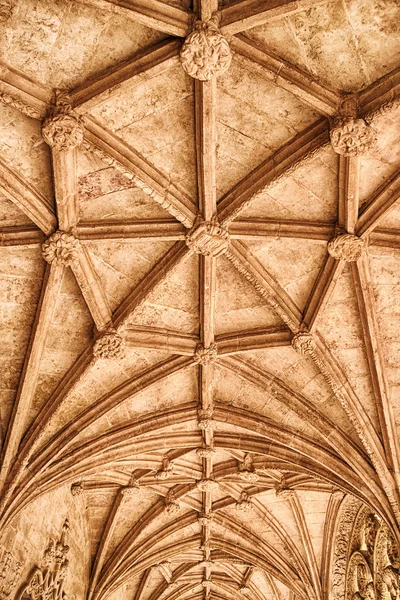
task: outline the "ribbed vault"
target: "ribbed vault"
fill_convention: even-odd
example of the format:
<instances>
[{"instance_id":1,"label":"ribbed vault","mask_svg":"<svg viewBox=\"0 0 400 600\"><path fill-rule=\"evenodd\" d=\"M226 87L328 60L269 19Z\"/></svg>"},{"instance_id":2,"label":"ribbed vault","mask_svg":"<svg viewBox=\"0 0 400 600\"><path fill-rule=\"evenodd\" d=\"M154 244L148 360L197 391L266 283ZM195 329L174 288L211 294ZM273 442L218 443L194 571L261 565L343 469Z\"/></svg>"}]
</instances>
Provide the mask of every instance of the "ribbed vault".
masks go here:
<instances>
[{"instance_id":1,"label":"ribbed vault","mask_svg":"<svg viewBox=\"0 0 400 600\"><path fill-rule=\"evenodd\" d=\"M396 0L287 0L261 1L174 0L5 0L0 7L0 35L3 52L0 76L0 160L1 388L0 544L24 563L24 578L38 559L48 537L68 516L76 576L71 589L90 600L189 600L322 600L342 596L340 540L352 547L356 588L362 600L368 596L357 577L373 555L400 578L392 544L398 543L400 522L398 317L400 313L399 210L400 47L398 28L400 9ZM368 547L370 529L379 521L380 530Z\"/></svg>"}]
</instances>

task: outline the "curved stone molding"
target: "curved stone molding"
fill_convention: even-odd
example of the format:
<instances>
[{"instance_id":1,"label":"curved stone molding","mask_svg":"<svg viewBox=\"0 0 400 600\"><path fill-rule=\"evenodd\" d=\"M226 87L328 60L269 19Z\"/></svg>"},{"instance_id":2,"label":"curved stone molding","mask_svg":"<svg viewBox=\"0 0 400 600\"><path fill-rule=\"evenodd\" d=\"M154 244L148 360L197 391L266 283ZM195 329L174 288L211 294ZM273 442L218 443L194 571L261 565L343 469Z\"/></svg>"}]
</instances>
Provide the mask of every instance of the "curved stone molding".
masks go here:
<instances>
[{"instance_id":1,"label":"curved stone molding","mask_svg":"<svg viewBox=\"0 0 400 600\"><path fill-rule=\"evenodd\" d=\"M67 90L56 89L54 93L54 100L42 125L42 134L43 138L48 145L60 151L70 150L81 145L84 138L84 129L83 124L79 116L73 112L69 94Z\"/></svg>"},{"instance_id":2,"label":"curved stone molding","mask_svg":"<svg viewBox=\"0 0 400 600\"><path fill-rule=\"evenodd\" d=\"M180 59L183 69L193 78L204 81L210 80L212 77L221 75L229 68L232 58L232 54L228 42L219 31L218 24L218 17L214 16L206 22L200 21L196 21L194 25L193 30L186 39L182 47L180 54Z\"/></svg>"},{"instance_id":3,"label":"curved stone molding","mask_svg":"<svg viewBox=\"0 0 400 600\"><path fill-rule=\"evenodd\" d=\"M126 348L125 341L115 329L110 329L102 334L96 341L93 347L93 356L98 359L121 359L125 357L125 350Z\"/></svg>"},{"instance_id":4,"label":"curved stone molding","mask_svg":"<svg viewBox=\"0 0 400 600\"><path fill-rule=\"evenodd\" d=\"M328 251L331 256L337 260L343 260L346 262L355 262L361 257L366 247L365 241L359 237L351 234L342 234L330 240L328 244Z\"/></svg>"},{"instance_id":5,"label":"curved stone molding","mask_svg":"<svg viewBox=\"0 0 400 600\"><path fill-rule=\"evenodd\" d=\"M376 140L376 134L373 128L366 123L363 119L359 119L352 117L338 117L333 122L330 129L330 137L332 148L337 153L346 156L357 156L369 151L372 147Z\"/></svg>"},{"instance_id":6,"label":"curved stone molding","mask_svg":"<svg viewBox=\"0 0 400 600\"><path fill-rule=\"evenodd\" d=\"M186 236L186 243L189 248L190 249L197 254L201 254L205 256L211 256L215 257L220 256L226 252L229 246L230 238L228 231L219 224L215 218L210 221L203 221L199 224L195 224L193 228L189 230Z\"/></svg>"},{"instance_id":7,"label":"curved stone molding","mask_svg":"<svg viewBox=\"0 0 400 600\"><path fill-rule=\"evenodd\" d=\"M65 266L70 266L77 263L79 259L80 243L78 239L73 235L64 231L56 230L42 245L42 253L44 260L51 264L55 262L62 264Z\"/></svg>"},{"instance_id":8,"label":"curved stone molding","mask_svg":"<svg viewBox=\"0 0 400 600\"><path fill-rule=\"evenodd\" d=\"M276 488L275 493L276 491L276 496L282 498L286 500L289 500L294 497L295 491L295 490L288 488L281 486L283 487L280 487Z\"/></svg>"},{"instance_id":9,"label":"curved stone molding","mask_svg":"<svg viewBox=\"0 0 400 600\"><path fill-rule=\"evenodd\" d=\"M203 366L213 363L216 361L218 353L215 343L208 347L203 347L205 345L199 344L196 348L194 355L194 362Z\"/></svg>"}]
</instances>

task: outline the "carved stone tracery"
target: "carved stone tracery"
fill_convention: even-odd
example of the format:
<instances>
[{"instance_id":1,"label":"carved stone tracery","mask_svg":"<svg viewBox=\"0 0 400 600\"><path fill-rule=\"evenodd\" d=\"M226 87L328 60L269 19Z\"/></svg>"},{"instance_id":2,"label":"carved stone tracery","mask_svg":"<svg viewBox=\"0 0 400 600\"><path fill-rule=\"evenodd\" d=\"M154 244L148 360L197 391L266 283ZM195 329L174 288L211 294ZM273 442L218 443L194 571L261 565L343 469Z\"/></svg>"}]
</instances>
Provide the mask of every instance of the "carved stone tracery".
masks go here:
<instances>
[{"instance_id":1,"label":"carved stone tracery","mask_svg":"<svg viewBox=\"0 0 400 600\"><path fill-rule=\"evenodd\" d=\"M204 81L210 80L214 76L218 76L224 73L230 66L232 58L232 54L228 42L221 34L218 27L218 16L214 15L211 19L206 22L199 20L195 22L193 30L186 39L182 47L180 54L180 58L183 69L192 77Z\"/></svg>"}]
</instances>

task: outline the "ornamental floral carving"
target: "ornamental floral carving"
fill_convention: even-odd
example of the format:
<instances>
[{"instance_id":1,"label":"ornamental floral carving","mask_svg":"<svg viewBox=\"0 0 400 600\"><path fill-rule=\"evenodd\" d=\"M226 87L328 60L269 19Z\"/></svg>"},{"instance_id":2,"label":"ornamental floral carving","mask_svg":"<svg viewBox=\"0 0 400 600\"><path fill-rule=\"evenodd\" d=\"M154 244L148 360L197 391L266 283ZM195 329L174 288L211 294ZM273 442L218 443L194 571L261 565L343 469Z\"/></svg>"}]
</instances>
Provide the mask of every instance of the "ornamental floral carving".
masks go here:
<instances>
[{"instance_id":1,"label":"ornamental floral carving","mask_svg":"<svg viewBox=\"0 0 400 600\"><path fill-rule=\"evenodd\" d=\"M212 344L208 347L204 347L204 345L198 344L195 350L194 357L194 362L203 366L209 365L214 362L217 358L218 353L216 345Z\"/></svg>"},{"instance_id":2,"label":"ornamental floral carving","mask_svg":"<svg viewBox=\"0 0 400 600\"><path fill-rule=\"evenodd\" d=\"M345 117L338 117L334 120L330 130L330 137L332 148L337 153L346 156L355 156L360 155L370 150L376 139L376 135L374 129L370 126L362 119L347 116Z\"/></svg>"},{"instance_id":3,"label":"ornamental floral carving","mask_svg":"<svg viewBox=\"0 0 400 600\"><path fill-rule=\"evenodd\" d=\"M53 103L50 107L47 115L43 122L42 129L42 134L43 138L48 145L59 151L63 151L70 150L81 145L84 138L84 131L83 124L80 117L73 111L69 94L67 90L56 89L54 93Z\"/></svg>"},{"instance_id":4,"label":"ornamental floral carving","mask_svg":"<svg viewBox=\"0 0 400 600\"><path fill-rule=\"evenodd\" d=\"M22 570L22 564L11 554L13 553L6 551L4 548L0 550L0 600L8 600L11 596L17 583Z\"/></svg>"},{"instance_id":5,"label":"ornamental floral carving","mask_svg":"<svg viewBox=\"0 0 400 600\"><path fill-rule=\"evenodd\" d=\"M334 258L338 260L343 260L346 262L355 262L361 257L366 247L365 241L361 238L355 235L349 234L342 234L330 240L328 244L328 253Z\"/></svg>"},{"instance_id":6,"label":"ornamental floral carving","mask_svg":"<svg viewBox=\"0 0 400 600\"><path fill-rule=\"evenodd\" d=\"M180 54L180 59L183 69L192 77L204 81L210 80L214 76L222 75L230 66L232 58L232 54L229 45L227 41L220 32L218 26L218 18L216 15L206 22L200 20L196 21L192 32L186 39L182 47Z\"/></svg>"},{"instance_id":7,"label":"ornamental floral carving","mask_svg":"<svg viewBox=\"0 0 400 600\"><path fill-rule=\"evenodd\" d=\"M204 221L196 222L192 229L189 230L186 236L186 244L193 252L207 256L217 257L225 253L229 247L230 237L228 231L219 224L215 215L210 221Z\"/></svg>"},{"instance_id":8,"label":"ornamental floral carving","mask_svg":"<svg viewBox=\"0 0 400 600\"><path fill-rule=\"evenodd\" d=\"M115 329L111 328L101 335L96 341L93 347L93 354L96 359L122 359L125 355L125 341Z\"/></svg>"},{"instance_id":9,"label":"ornamental floral carving","mask_svg":"<svg viewBox=\"0 0 400 600\"><path fill-rule=\"evenodd\" d=\"M65 266L70 266L75 264L79 261L80 241L73 235L64 231L56 230L42 245L42 253L44 260L51 264L56 263L62 264Z\"/></svg>"},{"instance_id":10,"label":"ornamental floral carving","mask_svg":"<svg viewBox=\"0 0 400 600\"><path fill-rule=\"evenodd\" d=\"M51 539L44 553L41 566L36 566L31 573L27 584L21 588L19 594L17 595L18 599L25 598L32 600L66 600L67 596L64 590L64 581L68 572L69 562L66 557L69 551L67 540L69 532L69 523L67 518L63 525L61 536L57 541Z\"/></svg>"}]
</instances>

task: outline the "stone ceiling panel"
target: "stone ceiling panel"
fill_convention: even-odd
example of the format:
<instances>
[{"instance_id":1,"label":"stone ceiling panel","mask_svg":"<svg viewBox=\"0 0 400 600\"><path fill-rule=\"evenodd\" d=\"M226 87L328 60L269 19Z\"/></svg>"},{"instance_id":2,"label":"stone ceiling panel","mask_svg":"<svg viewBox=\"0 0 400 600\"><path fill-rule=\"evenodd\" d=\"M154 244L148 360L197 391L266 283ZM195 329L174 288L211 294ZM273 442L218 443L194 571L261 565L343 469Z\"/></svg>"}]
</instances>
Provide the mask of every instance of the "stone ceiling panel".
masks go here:
<instances>
[{"instance_id":1,"label":"stone ceiling panel","mask_svg":"<svg viewBox=\"0 0 400 600\"><path fill-rule=\"evenodd\" d=\"M318 330L328 343L333 353L341 362L342 367L349 381L362 403L363 408L371 420L375 428L379 431L379 423L366 351L359 306L358 305L350 268L347 267L338 281L325 310L318 324Z\"/></svg>"},{"instance_id":2,"label":"stone ceiling panel","mask_svg":"<svg viewBox=\"0 0 400 600\"><path fill-rule=\"evenodd\" d=\"M74 87L105 69L113 66L130 57L142 48L160 41L165 36L140 24L129 22L129 28L123 17L108 11L103 11L77 2L72 4L67 0L56 1L48 0L25 0L16 4L10 20L0 24L0 39L6 61L10 66L20 69L43 84L52 87Z\"/></svg>"},{"instance_id":3,"label":"stone ceiling panel","mask_svg":"<svg viewBox=\"0 0 400 600\"><path fill-rule=\"evenodd\" d=\"M338 164L337 157L331 148L327 147L316 152L315 156L296 166L293 173L285 173L282 177L268 185L266 189L257 194L250 204L240 215L244 218L259 217L274 219L303 219L327 222L334 222L336 218L338 190L337 173Z\"/></svg>"},{"instance_id":4,"label":"stone ceiling panel","mask_svg":"<svg viewBox=\"0 0 400 600\"><path fill-rule=\"evenodd\" d=\"M283 19L277 19L266 25L249 30L246 35L283 58L305 70L331 88L346 91L356 91L365 87L397 66L399 61L400 49L398 34L399 7L396 0L385 2L369 2L361 4L356 0L336 0L321 3Z\"/></svg>"},{"instance_id":5,"label":"stone ceiling panel","mask_svg":"<svg viewBox=\"0 0 400 600\"><path fill-rule=\"evenodd\" d=\"M271 309L265 306L265 301L257 293L252 286L243 275L238 272L228 261L225 257L220 257L217 262L216 302L215 311L215 322L216 334L219 335L242 330L248 330L259 327L268 327L282 324L279 318L275 315Z\"/></svg>"},{"instance_id":6,"label":"stone ceiling panel","mask_svg":"<svg viewBox=\"0 0 400 600\"><path fill-rule=\"evenodd\" d=\"M247 242L248 247L270 274L285 291L300 309L304 310L306 302L325 259L326 247L324 242L313 240L296 240L289 238L271 238L267 240L259 240L252 242Z\"/></svg>"},{"instance_id":7,"label":"stone ceiling panel","mask_svg":"<svg viewBox=\"0 0 400 600\"><path fill-rule=\"evenodd\" d=\"M43 264L38 248L20 247L15 248L3 247L0 251L1 302L0 335L2 342L0 346L1 374L1 415L2 437L5 433L11 410L16 394L31 330L40 296L42 286Z\"/></svg>"},{"instance_id":8,"label":"stone ceiling panel","mask_svg":"<svg viewBox=\"0 0 400 600\"><path fill-rule=\"evenodd\" d=\"M259 164L281 146L318 119L318 114L287 91L281 89L259 75L244 68L234 60L231 68L218 82L217 143L217 196L222 196Z\"/></svg>"}]
</instances>

